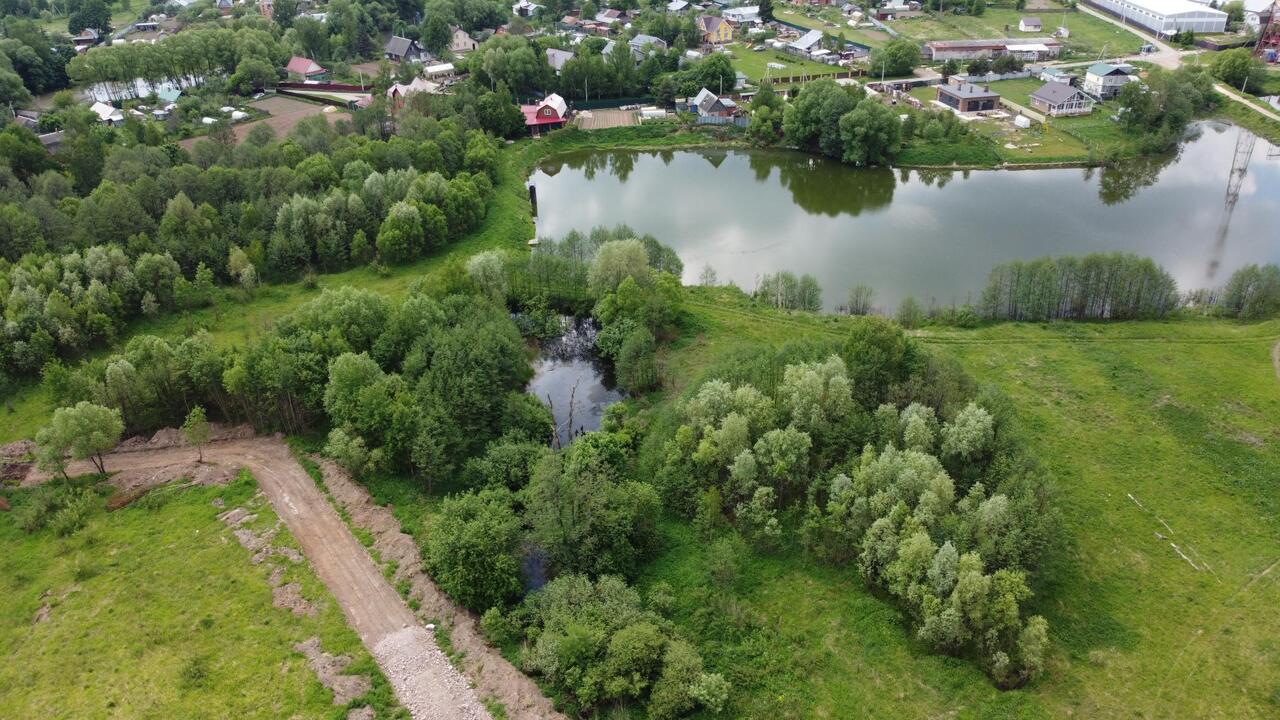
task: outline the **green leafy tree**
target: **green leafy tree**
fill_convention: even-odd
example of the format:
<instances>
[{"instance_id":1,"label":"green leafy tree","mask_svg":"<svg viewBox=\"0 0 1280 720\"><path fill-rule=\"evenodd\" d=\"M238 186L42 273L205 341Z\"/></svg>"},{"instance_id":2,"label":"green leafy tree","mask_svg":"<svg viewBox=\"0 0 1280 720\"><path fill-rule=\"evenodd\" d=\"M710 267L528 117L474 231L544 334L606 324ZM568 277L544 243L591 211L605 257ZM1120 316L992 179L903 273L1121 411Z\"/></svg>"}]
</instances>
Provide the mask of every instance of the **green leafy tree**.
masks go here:
<instances>
[{"instance_id":1,"label":"green leafy tree","mask_svg":"<svg viewBox=\"0 0 1280 720\"><path fill-rule=\"evenodd\" d=\"M905 39L894 39L872 53L869 60L869 66L873 74L877 75L894 76L909 75L920 61L920 51L917 42Z\"/></svg>"},{"instance_id":2,"label":"green leafy tree","mask_svg":"<svg viewBox=\"0 0 1280 720\"><path fill-rule=\"evenodd\" d=\"M446 498L436 519L432 522L426 547L427 563L434 579L449 595L468 608L481 611L494 607L504 607L519 597L522 589L517 553L522 535L521 522L514 509L511 493L504 488L490 488Z\"/></svg>"},{"instance_id":3,"label":"green leafy tree","mask_svg":"<svg viewBox=\"0 0 1280 720\"><path fill-rule=\"evenodd\" d=\"M181 428L186 442L198 448L198 461L203 463L203 447L210 440L211 429L203 407L196 405L189 412Z\"/></svg>"},{"instance_id":4,"label":"green leafy tree","mask_svg":"<svg viewBox=\"0 0 1280 720\"><path fill-rule=\"evenodd\" d=\"M877 166L890 164L901 147L901 121L893 110L873 99L863 99L854 110L839 119L839 133L844 144L843 161L859 166Z\"/></svg>"},{"instance_id":5,"label":"green leafy tree","mask_svg":"<svg viewBox=\"0 0 1280 720\"><path fill-rule=\"evenodd\" d=\"M60 473L66 478L67 455L76 460L89 459L101 475L106 473L104 457L119 441L124 428L120 411L85 401L81 401L72 407L63 407L55 410L50 425L42 429L36 436L38 464L43 470Z\"/></svg>"}]
</instances>

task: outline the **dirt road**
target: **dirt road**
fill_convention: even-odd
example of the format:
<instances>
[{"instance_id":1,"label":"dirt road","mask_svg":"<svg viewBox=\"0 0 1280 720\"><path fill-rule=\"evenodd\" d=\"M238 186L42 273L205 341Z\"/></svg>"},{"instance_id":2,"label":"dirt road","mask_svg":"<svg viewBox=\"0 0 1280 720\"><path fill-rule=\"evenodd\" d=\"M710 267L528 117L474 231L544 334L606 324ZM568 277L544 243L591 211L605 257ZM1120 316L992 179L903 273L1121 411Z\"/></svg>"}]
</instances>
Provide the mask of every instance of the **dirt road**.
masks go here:
<instances>
[{"instance_id":1,"label":"dirt road","mask_svg":"<svg viewBox=\"0 0 1280 720\"><path fill-rule=\"evenodd\" d=\"M212 443L204 448L205 462L249 469L302 550L390 681L401 703L416 720L490 720L490 716L471 687L437 646L432 633L420 624L312 480L293 457L288 447L278 438L254 438ZM196 450L182 446L114 452L106 458L107 471L142 470L191 462ZM94 472L91 464L77 462L69 468L70 475ZM23 485L39 481L39 476L30 476Z\"/></svg>"},{"instance_id":2,"label":"dirt road","mask_svg":"<svg viewBox=\"0 0 1280 720\"><path fill-rule=\"evenodd\" d=\"M1278 380L1280 380L1280 342L1278 342L1273 346L1271 355L1272 355L1273 366L1275 370Z\"/></svg>"}]
</instances>

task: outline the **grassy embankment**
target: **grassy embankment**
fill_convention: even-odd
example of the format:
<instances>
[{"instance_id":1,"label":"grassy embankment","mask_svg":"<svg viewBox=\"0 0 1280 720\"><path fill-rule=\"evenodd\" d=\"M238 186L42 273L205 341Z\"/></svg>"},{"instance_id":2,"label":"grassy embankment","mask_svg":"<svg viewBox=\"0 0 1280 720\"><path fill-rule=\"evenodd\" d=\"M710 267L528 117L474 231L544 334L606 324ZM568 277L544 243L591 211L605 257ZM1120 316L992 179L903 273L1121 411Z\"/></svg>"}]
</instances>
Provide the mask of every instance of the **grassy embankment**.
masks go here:
<instances>
[{"instance_id":1,"label":"grassy embankment","mask_svg":"<svg viewBox=\"0 0 1280 720\"><path fill-rule=\"evenodd\" d=\"M332 693L321 685L303 655L293 650L294 644L319 636L323 651L353 658L346 672L371 677L375 688L358 703L374 706L379 718L400 717L390 687L327 591L307 564L287 565L283 582L297 582L318 611L315 617L298 616L273 606L268 563L256 565L219 519L212 501L220 497L228 508L251 504L258 518L247 526L259 533L277 522L269 504L255 496L256 483L246 474L227 486L160 490L154 499L110 513L98 507L82 530L64 539L47 527L29 535L17 527L14 517L33 490L9 491L16 512L0 513L0 575L5 599L0 612L0 707L6 717L80 717L228 718L233 717L346 718L347 708L332 705ZM280 529L271 544L298 549L287 531ZM48 619L33 624L38 609L49 604Z\"/></svg>"},{"instance_id":2,"label":"grassy embankment","mask_svg":"<svg viewBox=\"0 0 1280 720\"><path fill-rule=\"evenodd\" d=\"M706 541L680 520L664 519L662 551L639 578L642 586L665 580L676 588L676 621L716 670L727 674L735 686L730 717L841 717L851 706L870 717L1044 718L1272 717L1280 701L1280 620L1271 610L1280 599L1279 520L1280 433L1272 419L1280 414L1280 384L1267 354L1280 337L1280 321L1254 324L1190 319L1110 324L1009 324L974 330L931 329L917 333L923 343L955 356L981 381L999 386L1016 402L1029 445L1055 480L1063 522L1062 543L1044 572L1034 610L1049 618L1054 647L1047 676L1026 689L1000 693L974 664L931 654L912 638L898 609L864 588L854 570L819 566L794 548L772 555L751 554L725 612L707 612L701 591L707 584ZM664 434L673 427L675 401L738 351L812 340L840 341L848 319L761 309L725 291L691 289L684 332L665 355L667 390L639 401L655 434L640 448L641 474L650 470ZM391 503L406 530L420 541L446 487L429 494L410 479L383 476L367 481L378 502ZM1215 369L1214 383L1202 382L1206 367Z\"/></svg>"}]
</instances>

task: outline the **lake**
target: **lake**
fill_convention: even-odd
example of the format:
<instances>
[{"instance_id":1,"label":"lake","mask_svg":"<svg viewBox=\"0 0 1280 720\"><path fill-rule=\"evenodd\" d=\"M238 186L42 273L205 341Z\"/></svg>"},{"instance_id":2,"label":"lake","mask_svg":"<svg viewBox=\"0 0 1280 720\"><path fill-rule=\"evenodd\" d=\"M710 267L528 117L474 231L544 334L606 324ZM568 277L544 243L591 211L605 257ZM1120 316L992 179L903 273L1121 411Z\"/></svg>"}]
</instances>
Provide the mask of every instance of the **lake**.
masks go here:
<instances>
[{"instance_id":1,"label":"lake","mask_svg":"<svg viewBox=\"0 0 1280 720\"><path fill-rule=\"evenodd\" d=\"M721 283L731 281L749 292L762 274L783 270L812 274L821 284L828 309L844 301L849 288L864 283L876 289L876 305L892 310L906 295L947 305L978 297L991 266L1010 259L1124 250L1153 258L1174 276L1182 290L1222 284L1233 270L1247 263L1280 262L1280 149L1258 138L1224 246L1215 243L1240 128L1218 122L1198 123L1175 155L1126 163L1116 168L966 171L856 169L825 159L795 152L742 150L588 151L557 155L536 168L529 181L537 187L539 237L559 237L571 230L624 223L673 247L685 263L684 283L696 283L705 264L713 266Z\"/></svg>"}]
</instances>

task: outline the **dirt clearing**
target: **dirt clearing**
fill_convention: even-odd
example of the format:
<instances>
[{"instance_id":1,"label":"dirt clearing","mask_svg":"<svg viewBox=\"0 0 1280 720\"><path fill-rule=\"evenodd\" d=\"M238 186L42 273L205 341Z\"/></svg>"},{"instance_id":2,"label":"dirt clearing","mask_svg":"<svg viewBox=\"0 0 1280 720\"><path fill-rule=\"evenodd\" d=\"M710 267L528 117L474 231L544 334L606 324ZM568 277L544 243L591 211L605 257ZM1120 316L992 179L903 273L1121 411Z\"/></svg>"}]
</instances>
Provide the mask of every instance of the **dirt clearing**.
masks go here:
<instances>
[{"instance_id":1,"label":"dirt clearing","mask_svg":"<svg viewBox=\"0 0 1280 720\"><path fill-rule=\"evenodd\" d=\"M402 705L418 720L487 720L491 718L466 680L438 647L431 632L421 625L280 438L254 438L211 443L203 449L206 464L248 469L256 478L261 489L343 611L347 619L385 673ZM106 456L108 472L140 472L192 462L193 448L177 446L149 450L131 449ZM270 539L261 535L241 537L236 538L256 547L257 552L270 554ZM75 462L69 468L69 474L86 474L95 471L89 462ZM247 522L243 516L226 518L237 526ZM38 482L44 478L28 476L26 484Z\"/></svg>"},{"instance_id":2,"label":"dirt clearing","mask_svg":"<svg viewBox=\"0 0 1280 720\"><path fill-rule=\"evenodd\" d=\"M598 109L596 110L585 110L578 113L576 119L577 126L584 130L593 130L636 125L640 124L638 112L632 110Z\"/></svg>"},{"instance_id":3,"label":"dirt clearing","mask_svg":"<svg viewBox=\"0 0 1280 720\"><path fill-rule=\"evenodd\" d=\"M253 128L260 124L265 124L274 129L277 138L284 138L302 119L315 115L324 115L331 125L340 119L351 120L350 113L330 106L279 95L272 95L248 104L269 113L269 117L233 126L236 142L242 142ZM189 152L202 137L183 139L178 144ZM335 112L325 112L325 108L332 108Z\"/></svg>"}]
</instances>

